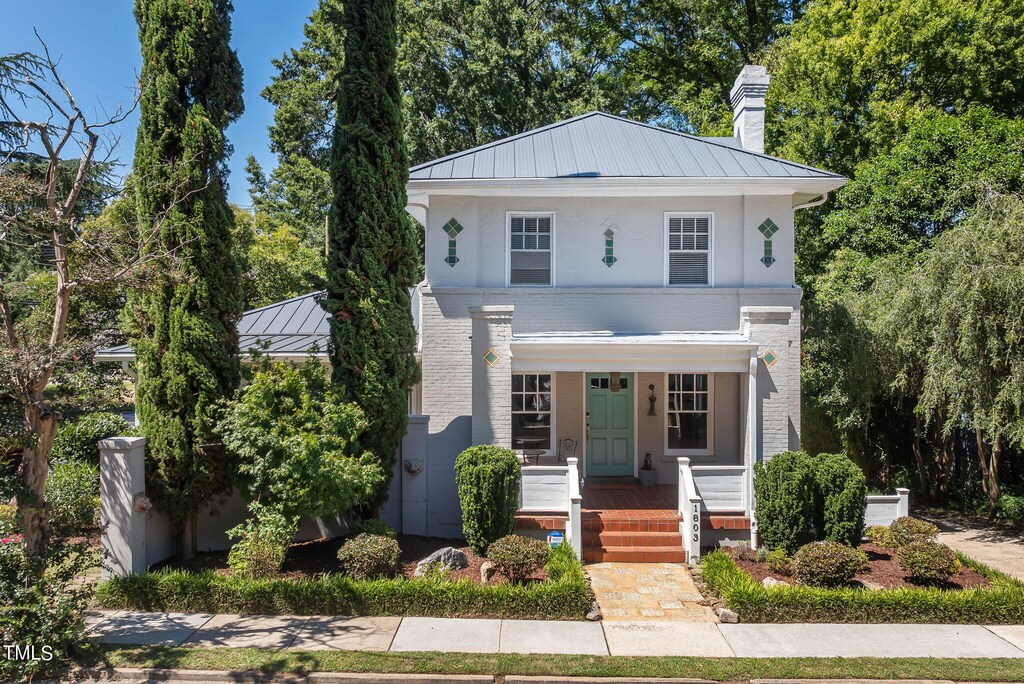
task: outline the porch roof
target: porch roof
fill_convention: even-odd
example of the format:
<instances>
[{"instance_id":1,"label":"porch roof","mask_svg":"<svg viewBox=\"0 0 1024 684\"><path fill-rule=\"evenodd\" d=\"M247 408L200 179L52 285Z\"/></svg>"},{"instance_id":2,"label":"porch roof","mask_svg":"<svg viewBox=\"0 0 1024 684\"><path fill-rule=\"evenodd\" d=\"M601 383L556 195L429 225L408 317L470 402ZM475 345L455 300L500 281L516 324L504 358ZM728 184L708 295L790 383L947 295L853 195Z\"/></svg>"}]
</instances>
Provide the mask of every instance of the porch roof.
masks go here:
<instances>
[{"instance_id":1,"label":"porch roof","mask_svg":"<svg viewBox=\"0 0 1024 684\"><path fill-rule=\"evenodd\" d=\"M737 332L691 332L619 333L607 331L519 334L513 336L510 345L513 371L563 371L620 372L677 371L747 372L752 352L756 352L758 345Z\"/></svg>"}]
</instances>

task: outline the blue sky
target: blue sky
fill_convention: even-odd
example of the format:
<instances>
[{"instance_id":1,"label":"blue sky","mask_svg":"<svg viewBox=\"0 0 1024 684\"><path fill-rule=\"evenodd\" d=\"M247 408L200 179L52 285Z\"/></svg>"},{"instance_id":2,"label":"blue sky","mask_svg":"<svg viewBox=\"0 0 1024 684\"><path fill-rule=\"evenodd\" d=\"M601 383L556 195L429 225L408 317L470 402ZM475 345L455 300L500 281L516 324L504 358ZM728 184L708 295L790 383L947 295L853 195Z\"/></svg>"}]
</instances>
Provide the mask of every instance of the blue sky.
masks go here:
<instances>
[{"instance_id":1,"label":"blue sky","mask_svg":"<svg viewBox=\"0 0 1024 684\"><path fill-rule=\"evenodd\" d=\"M131 0L0 0L0 54L39 50L32 28L37 29L55 56L62 55L61 72L88 115L111 112L120 104L130 105L140 63L139 47ZM230 200L243 205L249 204L244 171L245 158L253 153L267 169L272 168L276 161L268 149L267 127L272 123L273 108L258 95L275 73L270 61L302 42L304 22L316 5L316 0L235 0L232 41L244 69L245 113L227 132L235 150L230 162ZM138 118L137 113L121 124L118 158L130 166Z\"/></svg>"}]
</instances>

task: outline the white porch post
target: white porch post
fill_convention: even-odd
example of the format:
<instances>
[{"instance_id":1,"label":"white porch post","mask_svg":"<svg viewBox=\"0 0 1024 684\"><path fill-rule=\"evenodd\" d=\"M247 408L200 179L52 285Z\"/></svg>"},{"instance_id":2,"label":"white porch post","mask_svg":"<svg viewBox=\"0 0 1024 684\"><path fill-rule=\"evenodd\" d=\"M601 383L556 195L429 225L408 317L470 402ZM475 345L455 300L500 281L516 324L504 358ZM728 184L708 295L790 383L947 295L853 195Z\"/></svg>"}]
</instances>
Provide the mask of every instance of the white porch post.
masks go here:
<instances>
[{"instance_id":1,"label":"white porch post","mask_svg":"<svg viewBox=\"0 0 1024 684\"><path fill-rule=\"evenodd\" d=\"M578 459L570 456L567 460L567 504L569 515L569 521L567 527L568 542L578 558L582 559L582 525L581 510L582 498L579 485L580 479L578 465Z\"/></svg>"},{"instance_id":2,"label":"white porch post","mask_svg":"<svg viewBox=\"0 0 1024 684\"><path fill-rule=\"evenodd\" d=\"M472 410L471 437L473 445L496 445L510 448L512 443L511 400L511 357L512 319L515 308L511 305L469 307L469 313L472 320Z\"/></svg>"},{"instance_id":3,"label":"white porch post","mask_svg":"<svg viewBox=\"0 0 1024 684\"><path fill-rule=\"evenodd\" d=\"M748 445L746 451L746 480L745 487L747 491L746 502L746 513L750 520L751 548L756 548L758 543L757 534L758 524L754 513L755 507L753 480L753 466L760 460L758 450L757 390L758 356L756 351L751 351L749 361L747 419Z\"/></svg>"}]
</instances>

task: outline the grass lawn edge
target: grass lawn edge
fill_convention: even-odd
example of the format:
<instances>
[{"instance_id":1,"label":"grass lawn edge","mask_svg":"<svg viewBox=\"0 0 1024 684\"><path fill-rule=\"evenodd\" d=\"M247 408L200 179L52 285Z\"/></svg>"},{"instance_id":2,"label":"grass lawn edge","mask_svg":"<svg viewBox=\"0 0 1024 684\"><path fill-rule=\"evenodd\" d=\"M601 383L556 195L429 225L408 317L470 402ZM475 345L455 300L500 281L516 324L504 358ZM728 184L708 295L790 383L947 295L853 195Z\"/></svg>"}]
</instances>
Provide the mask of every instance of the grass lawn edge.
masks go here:
<instances>
[{"instance_id":1,"label":"grass lawn edge","mask_svg":"<svg viewBox=\"0 0 1024 684\"><path fill-rule=\"evenodd\" d=\"M337 672L393 674L472 674L493 675L692 678L726 682L759 679L902 679L989 682L1024 682L1024 661L1015 659L851 658L740 658L599 656L336 651L269 651L261 649L103 646L89 669L116 668L246 671L280 675L299 675L314 672Z\"/></svg>"}]
</instances>

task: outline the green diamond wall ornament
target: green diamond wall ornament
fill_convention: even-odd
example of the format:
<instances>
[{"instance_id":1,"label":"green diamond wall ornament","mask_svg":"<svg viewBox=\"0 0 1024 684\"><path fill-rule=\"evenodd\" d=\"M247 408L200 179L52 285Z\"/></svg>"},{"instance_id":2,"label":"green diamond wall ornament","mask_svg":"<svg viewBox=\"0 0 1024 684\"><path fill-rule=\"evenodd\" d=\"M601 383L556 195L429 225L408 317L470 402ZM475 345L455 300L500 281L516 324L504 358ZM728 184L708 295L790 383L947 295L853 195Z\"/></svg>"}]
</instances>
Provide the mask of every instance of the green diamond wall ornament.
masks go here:
<instances>
[{"instance_id":1,"label":"green diamond wall ornament","mask_svg":"<svg viewBox=\"0 0 1024 684\"><path fill-rule=\"evenodd\" d=\"M772 350L768 348L761 356L761 358L764 362L766 366L770 368L774 366L778 361L778 357L776 353Z\"/></svg>"},{"instance_id":2,"label":"green diamond wall ornament","mask_svg":"<svg viewBox=\"0 0 1024 684\"><path fill-rule=\"evenodd\" d=\"M483 359L488 366L492 368L496 366L500 362L501 358L500 354L493 349L494 348L489 348L483 356Z\"/></svg>"},{"instance_id":3,"label":"green diamond wall ornament","mask_svg":"<svg viewBox=\"0 0 1024 684\"><path fill-rule=\"evenodd\" d=\"M758 228L764 237L764 253L760 260L766 268L770 268L776 261L772 254L772 237L779 229L777 225L768 217Z\"/></svg>"},{"instance_id":4,"label":"green diamond wall ornament","mask_svg":"<svg viewBox=\"0 0 1024 684\"><path fill-rule=\"evenodd\" d=\"M444 260L450 267L454 267L459 261L457 254L457 248L456 237L462 232L463 228L453 216L442 228L448 236L448 253Z\"/></svg>"},{"instance_id":5,"label":"green diamond wall ornament","mask_svg":"<svg viewBox=\"0 0 1024 684\"><path fill-rule=\"evenodd\" d=\"M605 242L605 253L602 259L603 263L610 268L618 260L614 255L614 231L610 228L604 232Z\"/></svg>"}]
</instances>

